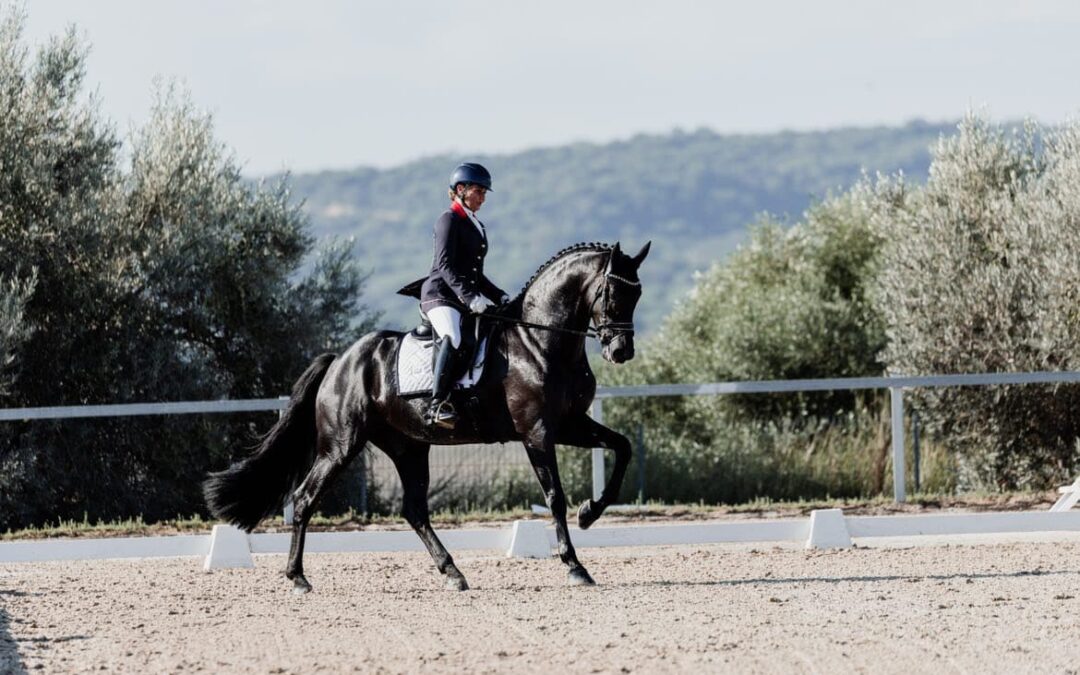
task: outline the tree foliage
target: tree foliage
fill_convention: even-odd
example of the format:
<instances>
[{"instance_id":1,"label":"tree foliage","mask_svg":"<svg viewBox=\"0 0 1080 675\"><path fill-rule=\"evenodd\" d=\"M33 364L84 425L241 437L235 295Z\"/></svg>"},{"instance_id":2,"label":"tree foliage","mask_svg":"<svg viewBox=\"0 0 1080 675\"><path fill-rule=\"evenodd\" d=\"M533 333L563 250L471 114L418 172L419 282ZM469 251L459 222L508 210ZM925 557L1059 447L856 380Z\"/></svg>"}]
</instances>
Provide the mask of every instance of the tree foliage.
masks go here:
<instances>
[{"instance_id":1,"label":"tree foliage","mask_svg":"<svg viewBox=\"0 0 1080 675\"><path fill-rule=\"evenodd\" d=\"M0 287L0 397L4 407L264 397L282 394L315 354L349 343L374 317L358 302L365 278L341 242L315 252L305 216L290 195L287 181L253 185L241 177L237 162L214 136L211 118L195 110L184 94L161 87L150 122L132 138L125 167L122 143L83 90L85 51L72 32L41 47L33 60L21 41L22 17L10 12L0 28ZM206 469L243 450L256 426L266 427L274 418L266 415L115 419L7 424L0 430L0 527L66 518L143 516L155 518L202 511L199 481Z\"/></svg>"},{"instance_id":2,"label":"tree foliage","mask_svg":"<svg viewBox=\"0 0 1080 675\"><path fill-rule=\"evenodd\" d=\"M880 259L881 240L868 211L854 194L843 194L813 206L790 230L769 219L755 226L749 243L699 277L694 289L666 320L658 335L644 344L638 359L622 368L603 367L599 375L604 383L659 383L821 378L878 375L885 368L879 356L885 343L885 324L871 294ZM637 424L645 424L650 497L672 500L743 501L760 497L791 498L869 494L881 489L885 467L881 457L881 425L873 395L857 397L848 392L828 392L817 394L716 396L613 401L605 407L605 417L624 432L635 435Z\"/></svg>"},{"instance_id":3,"label":"tree foliage","mask_svg":"<svg viewBox=\"0 0 1080 675\"><path fill-rule=\"evenodd\" d=\"M1011 133L976 116L969 116L954 135L937 144L926 188L913 191L896 178L880 180L870 197L880 228L890 233L883 257L879 302L889 327L889 345L884 355L891 371L904 374L1073 370L1080 366L1080 325L1077 306L1080 286L1080 122L1049 129L1033 124ZM937 389L917 392L930 420L965 457L963 481L969 485L1044 487L1051 480L1072 476L1078 468L1076 445L1079 432L1075 413L1080 397L1077 387L1014 387Z\"/></svg>"},{"instance_id":4,"label":"tree foliage","mask_svg":"<svg viewBox=\"0 0 1080 675\"><path fill-rule=\"evenodd\" d=\"M0 397L10 394L15 378L14 371L16 356L29 337L29 328L24 320L26 302L32 293L36 277L32 276L21 280L8 280L0 277Z\"/></svg>"},{"instance_id":5,"label":"tree foliage","mask_svg":"<svg viewBox=\"0 0 1080 675\"><path fill-rule=\"evenodd\" d=\"M927 184L914 185L901 174L862 179L845 193L808 210L805 220L786 230L769 221L757 227L750 244L697 279L696 288L667 320L659 335L644 346L642 362L625 370L603 369L605 382L688 382L836 377L890 373L907 375L1075 370L1080 366L1080 187L1080 121L1049 129L1032 124L1011 132L973 114L935 146ZM940 445L960 459L956 476L937 483L964 487L1039 488L1073 477L1080 467L1075 410L1080 402L1080 387L1062 385L921 389L908 394ZM863 454L877 456L874 402L816 393L812 396L749 396L630 402L613 405L611 418L630 432L641 419L649 420L653 454L661 465L682 466L726 482L748 464L739 455L767 466L781 439L800 432L809 457L823 436L813 430L827 420L836 429L863 433L872 440ZM883 460L862 485L881 485ZM756 441L745 425L771 430ZM772 470L779 477L792 470L789 462Z\"/></svg>"},{"instance_id":6,"label":"tree foliage","mask_svg":"<svg viewBox=\"0 0 1080 675\"><path fill-rule=\"evenodd\" d=\"M820 378L874 375L884 370L879 355L885 343L884 321L870 294L877 273L881 238L869 219L871 215L854 196L847 194L827 199L808 210L803 221L789 228L767 219L753 228L750 242L697 278L697 285L666 320L657 338L646 346L644 373L654 370L669 382L690 382ZM849 393L789 397L727 397L711 402L744 417L770 420L776 416L827 416L852 409L854 402Z\"/></svg>"}]
</instances>

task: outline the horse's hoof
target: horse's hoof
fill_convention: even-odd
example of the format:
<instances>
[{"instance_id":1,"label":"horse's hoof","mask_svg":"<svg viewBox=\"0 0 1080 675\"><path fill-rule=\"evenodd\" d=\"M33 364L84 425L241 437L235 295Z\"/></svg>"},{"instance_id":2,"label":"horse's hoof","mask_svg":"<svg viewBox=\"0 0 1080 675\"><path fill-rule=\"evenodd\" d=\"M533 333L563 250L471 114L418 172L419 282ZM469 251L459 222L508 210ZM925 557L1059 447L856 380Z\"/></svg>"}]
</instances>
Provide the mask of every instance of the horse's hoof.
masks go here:
<instances>
[{"instance_id":1,"label":"horse's hoof","mask_svg":"<svg viewBox=\"0 0 1080 675\"><path fill-rule=\"evenodd\" d=\"M585 530L589 528L599 517L602 511L593 500L587 500L581 504L578 510L578 525L580 529Z\"/></svg>"},{"instance_id":2,"label":"horse's hoof","mask_svg":"<svg viewBox=\"0 0 1080 675\"><path fill-rule=\"evenodd\" d=\"M458 591L466 591L470 589L465 578L459 575L458 577L451 576L447 578L445 585L447 590Z\"/></svg>"},{"instance_id":3,"label":"horse's hoof","mask_svg":"<svg viewBox=\"0 0 1080 675\"><path fill-rule=\"evenodd\" d=\"M578 567L580 568L571 569L568 574L571 586L595 586L595 581L583 567Z\"/></svg>"},{"instance_id":4,"label":"horse's hoof","mask_svg":"<svg viewBox=\"0 0 1080 675\"><path fill-rule=\"evenodd\" d=\"M293 579L294 586L292 592L296 595L303 595L312 591L312 587L308 581L302 576L298 576Z\"/></svg>"}]
</instances>

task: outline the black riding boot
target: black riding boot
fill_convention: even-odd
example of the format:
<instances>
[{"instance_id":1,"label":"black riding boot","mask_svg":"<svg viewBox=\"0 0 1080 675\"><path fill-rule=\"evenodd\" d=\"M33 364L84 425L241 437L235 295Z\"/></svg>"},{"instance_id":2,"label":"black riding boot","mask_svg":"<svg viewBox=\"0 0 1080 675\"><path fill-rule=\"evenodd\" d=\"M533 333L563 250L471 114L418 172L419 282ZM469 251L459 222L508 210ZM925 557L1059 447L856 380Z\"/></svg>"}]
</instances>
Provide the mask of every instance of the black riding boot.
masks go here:
<instances>
[{"instance_id":1,"label":"black riding boot","mask_svg":"<svg viewBox=\"0 0 1080 675\"><path fill-rule=\"evenodd\" d=\"M455 363L458 356L449 337L444 337L436 341L438 350L433 371L434 378L432 396L425 418L428 424L433 424L448 429L453 429L456 424L458 417L451 403L448 399L454 379Z\"/></svg>"}]
</instances>

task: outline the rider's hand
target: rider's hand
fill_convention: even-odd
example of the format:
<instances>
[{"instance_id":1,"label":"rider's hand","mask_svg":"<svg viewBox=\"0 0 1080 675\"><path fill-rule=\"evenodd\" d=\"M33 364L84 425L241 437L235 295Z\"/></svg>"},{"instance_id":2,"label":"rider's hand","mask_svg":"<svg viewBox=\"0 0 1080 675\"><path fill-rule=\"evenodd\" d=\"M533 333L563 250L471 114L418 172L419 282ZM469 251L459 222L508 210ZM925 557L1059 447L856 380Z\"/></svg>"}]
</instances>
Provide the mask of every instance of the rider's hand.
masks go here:
<instances>
[{"instance_id":1,"label":"rider's hand","mask_svg":"<svg viewBox=\"0 0 1080 675\"><path fill-rule=\"evenodd\" d=\"M469 310L476 314L481 314L490 307L494 305L494 303L483 295L476 295L469 303Z\"/></svg>"}]
</instances>

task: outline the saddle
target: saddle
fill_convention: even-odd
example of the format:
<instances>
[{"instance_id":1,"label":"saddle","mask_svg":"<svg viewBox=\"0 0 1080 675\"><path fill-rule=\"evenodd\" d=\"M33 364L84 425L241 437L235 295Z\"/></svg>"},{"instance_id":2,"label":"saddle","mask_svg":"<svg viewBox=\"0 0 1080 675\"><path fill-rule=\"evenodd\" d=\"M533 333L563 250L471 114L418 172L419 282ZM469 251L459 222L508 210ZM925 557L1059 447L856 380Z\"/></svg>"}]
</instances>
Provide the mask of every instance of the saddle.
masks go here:
<instances>
[{"instance_id":1,"label":"saddle","mask_svg":"<svg viewBox=\"0 0 1080 675\"><path fill-rule=\"evenodd\" d=\"M434 380L433 375L434 365L437 349L435 340L436 334L427 318L421 315L421 322L404 336L399 342L396 356L397 394L403 398L430 397ZM474 344L471 365L454 385L454 390L470 389L479 382L484 370L488 345L497 322L477 317L478 335Z\"/></svg>"},{"instance_id":2,"label":"saddle","mask_svg":"<svg viewBox=\"0 0 1080 675\"><path fill-rule=\"evenodd\" d=\"M437 352L435 345L436 333L426 316L421 312L421 322L405 335L399 344L396 359L397 387L398 395L405 399L431 395L434 363ZM477 331L470 367L456 383L451 393L473 387L478 383L483 373L487 346L499 322L480 316L475 317ZM422 277L402 287L397 293L404 296L419 299L421 295L421 288L427 277Z\"/></svg>"}]
</instances>

